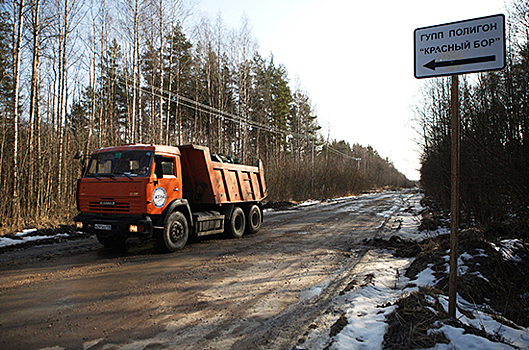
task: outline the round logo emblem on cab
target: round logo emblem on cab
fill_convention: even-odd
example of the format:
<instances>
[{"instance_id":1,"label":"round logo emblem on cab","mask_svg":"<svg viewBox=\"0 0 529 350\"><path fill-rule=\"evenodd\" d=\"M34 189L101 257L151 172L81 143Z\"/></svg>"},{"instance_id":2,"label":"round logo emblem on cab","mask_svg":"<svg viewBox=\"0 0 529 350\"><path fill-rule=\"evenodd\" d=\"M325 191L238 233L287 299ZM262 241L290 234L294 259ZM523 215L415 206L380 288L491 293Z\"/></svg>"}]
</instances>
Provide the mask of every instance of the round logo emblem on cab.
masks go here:
<instances>
[{"instance_id":1,"label":"round logo emblem on cab","mask_svg":"<svg viewBox=\"0 0 529 350\"><path fill-rule=\"evenodd\" d=\"M153 192L152 199L153 203L156 208L162 208L165 204L167 199L167 195L165 190L161 187L157 187Z\"/></svg>"}]
</instances>

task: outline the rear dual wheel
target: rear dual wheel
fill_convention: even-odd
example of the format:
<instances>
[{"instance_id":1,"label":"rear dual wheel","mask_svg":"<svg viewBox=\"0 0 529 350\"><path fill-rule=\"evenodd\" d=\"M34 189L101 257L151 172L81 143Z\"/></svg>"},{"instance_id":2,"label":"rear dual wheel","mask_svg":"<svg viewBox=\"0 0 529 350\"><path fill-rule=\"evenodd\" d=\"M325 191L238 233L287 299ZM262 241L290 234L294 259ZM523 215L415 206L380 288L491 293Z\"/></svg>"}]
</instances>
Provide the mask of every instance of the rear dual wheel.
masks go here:
<instances>
[{"instance_id":1,"label":"rear dual wheel","mask_svg":"<svg viewBox=\"0 0 529 350\"><path fill-rule=\"evenodd\" d=\"M247 226L246 231L251 234L255 234L256 233L260 230L262 222L262 212L259 206L257 205L253 205L249 208L247 216Z\"/></svg>"},{"instance_id":2,"label":"rear dual wheel","mask_svg":"<svg viewBox=\"0 0 529 350\"><path fill-rule=\"evenodd\" d=\"M244 212L240 207L235 207L233 211L230 220L226 223L228 224L227 231L231 238L241 238L244 233L246 225L246 220Z\"/></svg>"},{"instance_id":3,"label":"rear dual wheel","mask_svg":"<svg viewBox=\"0 0 529 350\"><path fill-rule=\"evenodd\" d=\"M262 211L258 205L251 205L246 213L239 207L235 207L233 211L230 219L227 223L227 231L230 237L235 238L241 238L245 232L252 234L257 233L261 227L262 221Z\"/></svg>"}]
</instances>

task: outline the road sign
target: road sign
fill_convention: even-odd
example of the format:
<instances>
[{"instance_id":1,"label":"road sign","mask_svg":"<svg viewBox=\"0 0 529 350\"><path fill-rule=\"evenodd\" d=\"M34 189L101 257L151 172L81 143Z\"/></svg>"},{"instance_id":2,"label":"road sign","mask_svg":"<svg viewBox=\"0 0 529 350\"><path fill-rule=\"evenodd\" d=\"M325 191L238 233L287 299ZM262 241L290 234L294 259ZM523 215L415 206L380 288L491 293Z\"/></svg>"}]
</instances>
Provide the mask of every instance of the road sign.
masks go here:
<instances>
[{"instance_id":1,"label":"road sign","mask_svg":"<svg viewBox=\"0 0 529 350\"><path fill-rule=\"evenodd\" d=\"M458 242L459 222L459 201L460 191L459 187L460 165L460 132L459 91L458 74L504 69L506 63L505 52L505 18L503 14L496 15L417 29L414 32L415 66L414 73L416 78L424 78L451 75L451 200L450 213L451 217L450 234L449 303L449 316L455 318L456 314Z\"/></svg>"},{"instance_id":2,"label":"road sign","mask_svg":"<svg viewBox=\"0 0 529 350\"><path fill-rule=\"evenodd\" d=\"M414 33L414 42L415 66L414 73L416 78L422 78L461 74L503 69L505 65L505 18L503 14L485 17L416 29Z\"/></svg>"}]
</instances>

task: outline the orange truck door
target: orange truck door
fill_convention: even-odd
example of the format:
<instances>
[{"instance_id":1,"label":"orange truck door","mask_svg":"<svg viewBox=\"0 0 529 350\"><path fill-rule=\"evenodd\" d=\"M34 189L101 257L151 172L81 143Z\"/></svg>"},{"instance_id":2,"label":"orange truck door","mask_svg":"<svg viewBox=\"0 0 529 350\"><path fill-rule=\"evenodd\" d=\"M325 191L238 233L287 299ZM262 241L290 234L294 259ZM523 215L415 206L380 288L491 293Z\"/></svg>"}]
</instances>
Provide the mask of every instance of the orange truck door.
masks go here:
<instances>
[{"instance_id":1,"label":"orange truck door","mask_svg":"<svg viewBox=\"0 0 529 350\"><path fill-rule=\"evenodd\" d=\"M182 198L182 191L179 161L179 156L164 156L159 157L158 161L156 162L154 187L152 193L152 214L161 214L168 204L172 202L173 200Z\"/></svg>"}]
</instances>

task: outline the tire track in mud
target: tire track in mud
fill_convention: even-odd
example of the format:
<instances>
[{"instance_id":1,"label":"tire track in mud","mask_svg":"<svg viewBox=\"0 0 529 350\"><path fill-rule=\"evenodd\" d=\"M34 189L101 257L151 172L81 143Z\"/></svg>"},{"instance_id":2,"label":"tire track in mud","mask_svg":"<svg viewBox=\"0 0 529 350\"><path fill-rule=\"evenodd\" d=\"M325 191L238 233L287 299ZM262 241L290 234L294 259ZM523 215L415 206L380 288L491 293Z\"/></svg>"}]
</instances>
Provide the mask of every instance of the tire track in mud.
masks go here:
<instances>
[{"instance_id":1,"label":"tire track in mud","mask_svg":"<svg viewBox=\"0 0 529 350\"><path fill-rule=\"evenodd\" d=\"M280 349L287 343L291 344L305 333L306 329L314 317L328 308L333 297L345 288L350 281L347 277L349 272L366 251L351 253L351 243L357 239L351 240L351 235L359 226L355 221L347 222L350 213L339 213L334 217L311 217L310 224L303 220L280 226L275 229L281 233L268 232L267 237L247 247L248 251L243 254L233 248L234 255L227 255L246 267L225 279L220 284L203 291L198 295L207 306L170 323L165 332L152 339L152 343L162 347L168 347L177 335L179 349L214 348L221 349L270 348L273 342L275 348ZM303 292L325 280L324 286L311 297L302 297ZM241 255L254 257L259 255L260 260L247 267L248 259L239 259ZM375 221L368 225L362 224L363 229L370 228L372 233L379 222ZM335 237L334 241L329 241L329 237ZM302 245L304 253L299 251ZM267 257L267 261L263 262L263 257ZM312 274L312 279L306 276Z\"/></svg>"}]
</instances>

